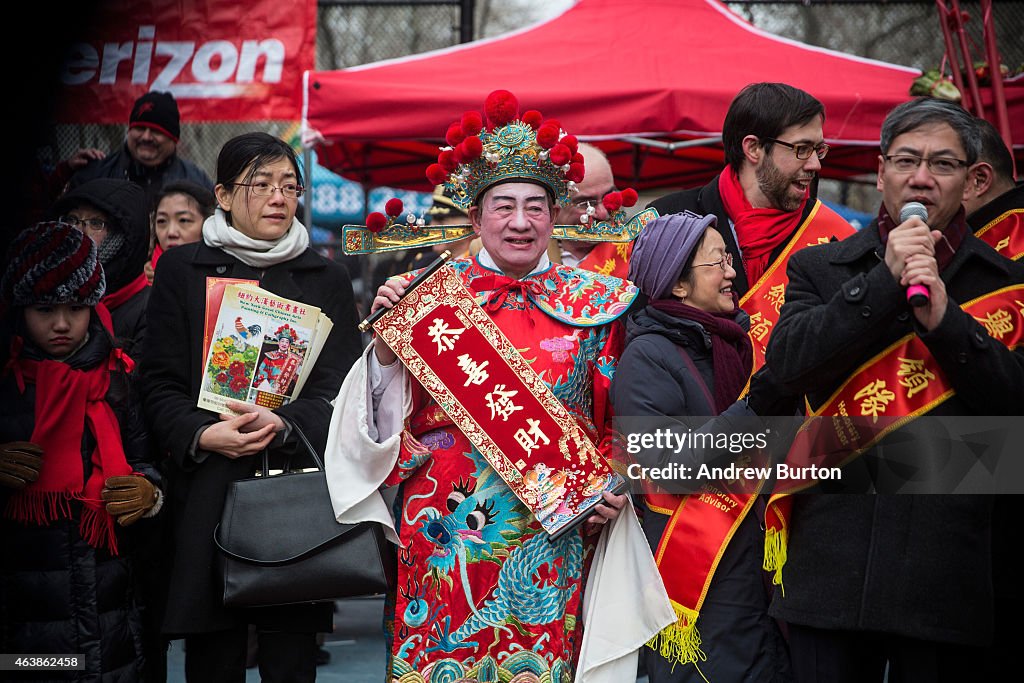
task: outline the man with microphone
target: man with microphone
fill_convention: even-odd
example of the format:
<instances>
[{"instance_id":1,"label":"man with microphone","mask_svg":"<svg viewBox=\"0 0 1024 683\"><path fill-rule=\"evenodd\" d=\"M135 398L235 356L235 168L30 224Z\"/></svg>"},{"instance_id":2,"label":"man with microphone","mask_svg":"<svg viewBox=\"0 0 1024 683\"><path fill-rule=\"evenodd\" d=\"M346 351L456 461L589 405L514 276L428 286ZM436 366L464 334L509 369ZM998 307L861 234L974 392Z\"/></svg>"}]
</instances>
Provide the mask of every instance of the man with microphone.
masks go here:
<instances>
[{"instance_id":1,"label":"man with microphone","mask_svg":"<svg viewBox=\"0 0 1024 683\"><path fill-rule=\"evenodd\" d=\"M907 491L946 492L927 477L928 471L961 464L936 416L1019 415L1024 404L1024 354L1020 348L1023 300L1024 266L1005 259L971 233L961 204L970 166L977 160L981 144L974 118L955 103L922 97L893 108L882 126L877 186L883 196L877 222L845 240L799 250L790 260L786 301L767 350L767 362L782 385L805 395L815 415L848 416L857 430L894 428L843 468L844 482L862 493L904 495L839 495L814 492L784 498L782 589L774 598L770 613L788 623L796 681L882 682L888 665L889 680L972 681L982 649L992 638L991 547L992 497L963 495L909 495Z\"/></svg>"}]
</instances>

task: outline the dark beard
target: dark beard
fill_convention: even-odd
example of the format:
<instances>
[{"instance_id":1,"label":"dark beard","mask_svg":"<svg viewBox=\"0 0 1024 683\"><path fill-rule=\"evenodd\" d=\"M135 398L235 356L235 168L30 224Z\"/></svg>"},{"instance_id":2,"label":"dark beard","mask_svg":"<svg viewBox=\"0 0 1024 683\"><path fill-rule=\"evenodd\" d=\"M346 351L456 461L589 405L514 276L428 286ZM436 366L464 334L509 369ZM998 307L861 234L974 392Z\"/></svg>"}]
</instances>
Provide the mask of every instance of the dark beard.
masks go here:
<instances>
[{"instance_id":1,"label":"dark beard","mask_svg":"<svg viewBox=\"0 0 1024 683\"><path fill-rule=\"evenodd\" d=\"M784 175L772 161L769 157L765 157L764 161L756 167L756 178L759 188L774 208L784 211L796 211L803 202L803 198L795 198L789 194L789 186L793 179Z\"/></svg>"}]
</instances>

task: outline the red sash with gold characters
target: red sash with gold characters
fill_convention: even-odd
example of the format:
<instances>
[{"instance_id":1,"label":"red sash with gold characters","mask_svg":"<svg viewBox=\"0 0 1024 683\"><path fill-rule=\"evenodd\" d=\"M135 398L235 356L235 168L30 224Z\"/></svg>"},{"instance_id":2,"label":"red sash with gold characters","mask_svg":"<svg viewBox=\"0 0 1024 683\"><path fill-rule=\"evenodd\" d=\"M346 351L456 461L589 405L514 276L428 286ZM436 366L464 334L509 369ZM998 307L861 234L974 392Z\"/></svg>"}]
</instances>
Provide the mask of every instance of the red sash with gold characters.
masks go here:
<instances>
[{"instance_id":1,"label":"red sash with gold characters","mask_svg":"<svg viewBox=\"0 0 1024 683\"><path fill-rule=\"evenodd\" d=\"M578 263L577 268L605 275L609 275L625 280L627 279L629 264L628 259L632 252L633 242L620 243L606 242L600 242Z\"/></svg>"},{"instance_id":2,"label":"red sash with gold characters","mask_svg":"<svg viewBox=\"0 0 1024 683\"><path fill-rule=\"evenodd\" d=\"M1024 208L1018 208L1007 211L984 226L975 235L991 246L1003 256L1016 261L1024 257Z\"/></svg>"},{"instance_id":3,"label":"red sash with gold characters","mask_svg":"<svg viewBox=\"0 0 1024 683\"><path fill-rule=\"evenodd\" d=\"M797 464L825 459L828 465L841 466L873 446L892 431L929 412L955 394L942 370L921 339L914 333L899 340L862 365L813 413L796 438L787 458ZM1024 285L1015 285L984 295L963 305L962 309L982 324L992 338L1013 350L1024 342ZM786 560L787 530L793 493L813 485L814 481L795 479L775 488L766 510L765 570L774 571L773 583L782 586L781 572Z\"/></svg>"},{"instance_id":4,"label":"red sash with gold characters","mask_svg":"<svg viewBox=\"0 0 1024 683\"><path fill-rule=\"evenodd\" d=\"M646 493L646 503L651 510L670 516L655 554L655 560L678 621L659 632L647 644L668 661L679 664L694 664L706 660L701 644L697 621L712 579L725 550L740 524L753 507L762 482L741 480L720 485L704 484L701 492L682 496L659 493Z\"/></svg>"},{"instance_id":5,"label":"red sash with gold characters","mask_svg":"<svg viewBox=\"0 0 1024 683\"><path fill-rule=\"evenodd\" d=\"M815 203L807 217L791 238L784 250L740 300L739 305L750 317L750 336L753 346L753 364L751 376L764 365L766 350L771 331L778 321L781 308L785 300L784 294L788 281L787 270L788 262L793 253L804 247L827 243L834 237L841 240L854 233L855 229L838 214L818 200ZM746 394L749 384L740 394Z\"/></svg>"},{"instance_id":6,"label":"red sash with gold characters","mask_svg":"<svg viewBox=\"0 0 1024 683\"><path fill-rule=\"evenodd\" d=\"M647 644L671 662L696 664L706 658L700 647L700 636L696 624L700 609L718 564L736 530L752 507L762 483L758 481L752 490L726 490L708 485L704 493L685 496L647 493L646 502L651 509L671 517L658 547L656 561L659 567L665 567L662 578L678 618L677 623L666 628ZM817 200L808 215L791 238L784 250L740 301L740 305L751 317L750 337L754 348L752 373L764 365L766 347L772 330L779 317L788 280L786 269L790 256L802 247L830 242L831 237L843 239L855 230L835 212Z\"/></svg>"},{"instance_id":7,"label":"red sash with gold characters","mask_svg":"<svg viewBox=\"0 0 1024 683\"><path fill-rule=\"evenodd\" d=\"M601 499L603 491L615 489L623 481L592 444L578 423L469 293L451 266L443 266L406 294L398 304L373 324L374 330L395 353L413 375L553 537L571 527Z\"/></svg>"}]
</instances>

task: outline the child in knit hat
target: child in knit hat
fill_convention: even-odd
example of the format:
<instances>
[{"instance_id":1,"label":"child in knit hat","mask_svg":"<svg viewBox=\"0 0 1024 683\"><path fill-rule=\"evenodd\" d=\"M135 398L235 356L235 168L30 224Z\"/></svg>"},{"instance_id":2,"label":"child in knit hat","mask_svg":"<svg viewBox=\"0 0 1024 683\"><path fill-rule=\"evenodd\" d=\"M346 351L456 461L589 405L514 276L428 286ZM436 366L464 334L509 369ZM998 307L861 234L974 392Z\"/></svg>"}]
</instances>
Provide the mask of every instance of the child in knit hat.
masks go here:
<instances>
[{"instance_id":1,"label":"child in knit hat","mask_svg":"<svg viewBox=\"0 0 1024 683\"><path fill-rule=\"evenodd\" d=\"M125 680L141 680L143 661L139 646L141 607L131 578L133 534L146 532L146 524L136 524L141 518L154 516L161 506L160 476L151 462L149 442L127 377L133 365L112 342L109 313L99 302L105 291L105 279L94 241L64 223L41 223L19 234L10 246L0 289L5 324L11 340L9 358L0 377L6 407L0 419L0 537L5 552L0 553L0 610L6 622L0 634L0 652L77 654L82 657L85 678L112 675Z\"/></svg>"}]
</instances>

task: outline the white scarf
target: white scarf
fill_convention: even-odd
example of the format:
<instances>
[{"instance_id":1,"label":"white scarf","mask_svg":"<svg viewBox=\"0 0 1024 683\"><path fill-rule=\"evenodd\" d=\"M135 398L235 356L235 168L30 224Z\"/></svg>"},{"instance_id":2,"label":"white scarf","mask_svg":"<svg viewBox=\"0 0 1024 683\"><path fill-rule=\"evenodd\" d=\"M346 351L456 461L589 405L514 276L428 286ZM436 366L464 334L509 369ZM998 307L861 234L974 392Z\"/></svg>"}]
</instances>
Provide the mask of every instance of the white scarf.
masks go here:
<instances>
[{"instance_id":1,"label":"white scarf","mask_svg":"<svg viewBox=\"0 0 1024 683\"><path fill-rule=\"evenodd\" d=\"M296 217L286 233L276 240L262 240L249 237L227 223L226 214L218 207L213 215L205 220L202 231L203 240L210 247L220 249L249 266L260 268L270 267L298 257L310 246L308 231Z\"/></svg>"}]
</instances>

